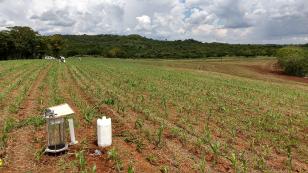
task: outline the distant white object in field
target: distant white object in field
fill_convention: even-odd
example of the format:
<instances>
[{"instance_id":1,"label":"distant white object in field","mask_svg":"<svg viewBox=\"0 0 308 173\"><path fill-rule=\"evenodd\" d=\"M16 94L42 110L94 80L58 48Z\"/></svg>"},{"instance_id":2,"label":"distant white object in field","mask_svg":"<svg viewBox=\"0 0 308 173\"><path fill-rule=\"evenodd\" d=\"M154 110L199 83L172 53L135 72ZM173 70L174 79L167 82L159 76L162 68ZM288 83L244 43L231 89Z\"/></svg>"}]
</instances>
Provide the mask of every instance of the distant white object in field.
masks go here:
<instances>
[{"instance_id":1,"label":"distant white object in field","mask_svg":"<svg viewBox=\"0 0 308 173\"><path fill-rule=\"evenodd\" d=\"M65 64L65 57L61 56L60 57L61 62L64 62Z\"/></svg>"},{"instance_id":2,"label":"distant white object in field","mask_svg":"<svg viewBox=\"0 0 308 173\"><path fill-rule=\"evenodd\" d=\"M112 143L112 129L111 118L106 119L106 118L104 115L102 119L97 119L97 138L98 146L101 147L106 147L111 145Z\"/></svg>"},{"instance_id":3,"label":"distant white object in field","mask_svg":"<svg viewBox=\"0 0 308 173\"><path fill-rule=\"evenodd\" d=\"M43 59L50 60L54 60L55 58L56 57L49 56L45 56L45 58Z\"/></svg>"}]
</instances>

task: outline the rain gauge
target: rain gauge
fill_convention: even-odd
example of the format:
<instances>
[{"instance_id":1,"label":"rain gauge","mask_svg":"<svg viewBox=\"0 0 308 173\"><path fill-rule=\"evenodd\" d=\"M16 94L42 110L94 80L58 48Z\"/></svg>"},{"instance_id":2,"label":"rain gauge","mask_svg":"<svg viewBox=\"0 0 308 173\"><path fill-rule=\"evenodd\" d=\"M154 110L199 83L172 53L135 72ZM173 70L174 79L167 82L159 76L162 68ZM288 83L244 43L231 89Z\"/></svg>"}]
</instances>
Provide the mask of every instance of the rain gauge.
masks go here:
<instances>
[{"instance_id":1,"label":"rain gauge","mask_svg":"<svg viewBox=\"0 0 308 173\"><path fill-rule=\"evenodd\" d=\"M67 104L66 103L60 105L48 108L45 111L44 116L47 122L48 143L47 147L45 151L45 152L50 153L58 153L64 151L68 149L68 144L66 143L65 130L66 132L65 117L66 117L75 113L74 112L71 107ZM74 127L73 123L73 119L68 119L69 128L71 140L71 144L76 144L77 142L75 139Z\"/></svg>"}]
</instances>

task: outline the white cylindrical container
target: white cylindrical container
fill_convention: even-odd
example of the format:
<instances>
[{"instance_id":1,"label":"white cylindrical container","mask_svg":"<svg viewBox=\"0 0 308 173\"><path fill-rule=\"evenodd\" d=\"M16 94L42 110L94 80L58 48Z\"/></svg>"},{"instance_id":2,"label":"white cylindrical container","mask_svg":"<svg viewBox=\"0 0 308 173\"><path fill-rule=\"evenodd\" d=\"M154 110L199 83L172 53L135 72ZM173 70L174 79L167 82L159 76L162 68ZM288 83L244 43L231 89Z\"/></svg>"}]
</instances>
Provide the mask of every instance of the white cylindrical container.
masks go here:
<instances>
[{"instance_id":1,"label":"white cylindrical container","mask_svg":"<svg viewBox=\"0 0 308 173\"><path fill-rule=\"evenodd\" d=\"M112 131L111 118L106 119L105 115L102 119L98 119L97 122L97 138L98 146L102 147L106 147L111 145L112 143Z\"/></svg>"}]
</instances>

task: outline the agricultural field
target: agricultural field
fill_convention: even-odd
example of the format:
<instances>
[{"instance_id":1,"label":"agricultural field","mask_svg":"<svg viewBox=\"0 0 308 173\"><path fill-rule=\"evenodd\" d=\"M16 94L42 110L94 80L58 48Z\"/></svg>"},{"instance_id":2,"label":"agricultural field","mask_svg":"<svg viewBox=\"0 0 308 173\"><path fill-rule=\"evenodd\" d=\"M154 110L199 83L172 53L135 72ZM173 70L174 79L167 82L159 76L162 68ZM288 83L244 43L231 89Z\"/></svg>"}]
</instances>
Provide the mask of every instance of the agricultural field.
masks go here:
<instances>
[{"instance_id":1,"label":"agricultural field","mask_svg":"<svg viewBox=\"0 0 308 173\"><path fill-rule=\"evenodd\" d=\"M0 157L3 162L0 172L160 172L164 173L171 172L308 172L308 79L282 75L275 67L276 60L272 58L244 59L233 58L222 60L218 59L208 60L134 60L91 58L68 59L66 63L49 60L30 60L0 61ZM76 113L74 117L76 136L79 143L70 147L66 154L54 156L43 154L46 144L46 125L42 115L44 108L62 103L69 103ZM112 147L100 148L96 145L96 119L105 115L112 118L113 142ZM96 149L102 150L102 155L94 155Z\"/></svg>"}]
</instances>

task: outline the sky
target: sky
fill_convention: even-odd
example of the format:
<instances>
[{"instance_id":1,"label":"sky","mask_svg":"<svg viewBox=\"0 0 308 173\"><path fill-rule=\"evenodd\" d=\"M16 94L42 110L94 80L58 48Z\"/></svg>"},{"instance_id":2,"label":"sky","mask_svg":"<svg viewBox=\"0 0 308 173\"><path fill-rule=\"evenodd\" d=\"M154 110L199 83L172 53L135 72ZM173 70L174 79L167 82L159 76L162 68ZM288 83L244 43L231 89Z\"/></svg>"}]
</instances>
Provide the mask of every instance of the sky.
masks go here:
<instances>
[{"instance_id":1,"label":"sky","mask_svg":"<svg viewBox=\"0 0 308 173\"><path fill-rule=\"evenodd\" d=\"M308 0L0 0L0 31L9 26L30 26L41 34L46 35L58 33L63 34L117 34L121 35L136 34L155 39L171 40L188 39L190 38L204 42L249 43L260 43L289 44L308 43Z\"/></svg>"}]
</instances>

